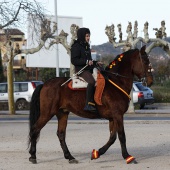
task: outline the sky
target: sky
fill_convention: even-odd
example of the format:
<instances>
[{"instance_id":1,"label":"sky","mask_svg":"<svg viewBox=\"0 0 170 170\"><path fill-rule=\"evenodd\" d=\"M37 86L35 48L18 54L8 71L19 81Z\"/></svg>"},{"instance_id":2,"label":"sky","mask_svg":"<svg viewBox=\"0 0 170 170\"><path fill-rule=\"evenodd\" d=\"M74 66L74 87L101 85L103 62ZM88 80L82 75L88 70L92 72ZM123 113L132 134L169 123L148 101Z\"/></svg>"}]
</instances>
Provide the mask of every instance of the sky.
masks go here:
<instances>
[{"instance_id":1,"label":"sky","mask_svg":"<svg viewBox=\"0 0 170 170\"><path fill-rule=\"evenodd\" d=\"M124 41L127 37L126 29L128 25L128 22L131 22L133 27L136 20L138 21L138 36L143 36L143 30L144 24L147 20L149 23L149 28L148 30L150 38L155 38L155 31L153 31L153 28L160 28L162 19L166 21L166 30L167 36L170 36L170 0L57 0L57 14L60 16L74 16L83 18L83 27L89 28L91 32L91 45L99 45L108 42L108 38L105 33L105 29L106 25L110 26L111 24L115 24L115 31L118 42L118 33L117 24L121 23L122 27L123 39ZM54 0L38 0L42 2L50 13L55 15ZM132 31L133 33L133 28Z\"/></svg>"}]
</instances>

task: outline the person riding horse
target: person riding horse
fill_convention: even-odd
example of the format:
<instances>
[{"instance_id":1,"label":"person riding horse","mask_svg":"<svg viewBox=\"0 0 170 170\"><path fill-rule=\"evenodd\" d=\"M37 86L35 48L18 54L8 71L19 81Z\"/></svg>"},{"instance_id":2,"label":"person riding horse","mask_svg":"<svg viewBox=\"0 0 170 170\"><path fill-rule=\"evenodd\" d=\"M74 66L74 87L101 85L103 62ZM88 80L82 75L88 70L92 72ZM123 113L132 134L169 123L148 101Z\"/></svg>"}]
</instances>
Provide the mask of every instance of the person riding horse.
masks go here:
<instances>
[{"instance_id":1,"label":"person riding horse","mask_svg":"<svg viewBox=\"0 0 170 170\"><path fill-rule=\"evenodd\" d=\"M109 122L109 131L110 137L106 144L101 147L97 150L93 149L91 159L97 159L105 153L116 140L117 136L118 136L120 143L122 153L122 157L125 159L127 164L132 163L136 163L135 157L132 156L128 153L126 145L126 137L124 129L124 115L128 108L130 99L129 95L132 87L134 76L136 76L140 79L146 80L147 85L151 86L153 82L153 78L152 73L150 67L150 63L149 58L146 52L145 53L146 45L140 49L132 49L126 52L120 54L108 65L107 65L103 71L108 77L105 82L105 87L102 96L102 105L96 104L97 113L92 114L92 112L83 110L86 99L86 91L77 89L72 90L68 87L68 83L61 85L65 82L70 79L67 77L55 77L36 87L32 96L30 104L29 125L29 139L28 143L30 156L29 161L33 163L37 163L37 159L36 155L37 149L37 143L40 133L42 129L52 117L56 116L58 122L57 135L60 142L61 147L63 151L65 159L69 159L69 163L79 163L70 152L66 142L66 130L70 111L80 117L94 119L99 119L103 118ZM79 43L74 46L79 46L81 50L80 49L79 54L83 48L85 52L86 50ZM92 58L88 57L87 60ZM80 60L84 60L82 57ZM77 140L75 138L75 143Z\"/></svg>"},{"instance_id":2,"label":"person riding horse","mask_svg":"<svg viewBox=\"0 0 170 170\"><path fill-rule=\"evenodd\" d=\"M92 60L91 52L89 43L90 39L90 30L87 28L79 28L77 32L77 40L75 40L71 48L71 62L75 67L75 72L77 72L87 65L88 65L80 75L84 80L88 83L86 93L86 103L84 109L84 110L89 111L96 112L95 104L94 99L95 85L95 81L93 76L92 75L94 66L97 64L101 64L103 63Z\"/></svg>"}]
</instances>

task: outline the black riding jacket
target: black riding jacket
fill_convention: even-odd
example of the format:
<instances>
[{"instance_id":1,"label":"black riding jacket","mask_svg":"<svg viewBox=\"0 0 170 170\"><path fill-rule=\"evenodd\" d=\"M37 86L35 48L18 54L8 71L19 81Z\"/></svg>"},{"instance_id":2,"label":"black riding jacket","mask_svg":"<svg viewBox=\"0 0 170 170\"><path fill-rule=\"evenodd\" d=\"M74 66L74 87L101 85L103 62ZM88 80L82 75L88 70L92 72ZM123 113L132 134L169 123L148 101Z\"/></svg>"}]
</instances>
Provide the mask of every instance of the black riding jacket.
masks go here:
<instances>
[{"instance_id":1,"label":"black riding jacket","mask_svg":"<svg viewBox=\"0 0 170 170\"><path fill-rule=\"evenodd\" d=\"M76 72L83 68L88 62L90 60L92 60L91 53L91 51L88 43L84 42L79 42L81 41L76 40L72 46L71 51L71 62L75 67ZM85 70L89 70L92 74L93 71L94 66L93 68L93 66L89 66L85 68Z\"/></svg>"}]
</instances>

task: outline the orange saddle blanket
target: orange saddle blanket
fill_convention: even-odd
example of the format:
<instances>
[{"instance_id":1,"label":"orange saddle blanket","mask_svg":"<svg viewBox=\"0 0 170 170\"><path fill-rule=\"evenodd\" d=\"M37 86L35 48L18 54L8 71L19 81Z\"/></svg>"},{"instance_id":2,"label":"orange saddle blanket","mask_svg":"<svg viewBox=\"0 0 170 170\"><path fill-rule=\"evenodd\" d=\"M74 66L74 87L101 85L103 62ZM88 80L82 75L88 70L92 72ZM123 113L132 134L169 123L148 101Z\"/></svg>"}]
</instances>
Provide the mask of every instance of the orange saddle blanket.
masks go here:
<instances>
[{"instance_id":1,"label":"orange saddle blanket","mask_svg":"<svg viewBox=\"0 0 170 170\"><path fill-rule=\"evenodd\" d=\"M94 101L95 99L96 104L101 105L102 105L102 96L105 85L105 80L103 76L100 72L98 72L97 77L97 81L96 88L94 96Z\"/></svg>"}]
</instances>

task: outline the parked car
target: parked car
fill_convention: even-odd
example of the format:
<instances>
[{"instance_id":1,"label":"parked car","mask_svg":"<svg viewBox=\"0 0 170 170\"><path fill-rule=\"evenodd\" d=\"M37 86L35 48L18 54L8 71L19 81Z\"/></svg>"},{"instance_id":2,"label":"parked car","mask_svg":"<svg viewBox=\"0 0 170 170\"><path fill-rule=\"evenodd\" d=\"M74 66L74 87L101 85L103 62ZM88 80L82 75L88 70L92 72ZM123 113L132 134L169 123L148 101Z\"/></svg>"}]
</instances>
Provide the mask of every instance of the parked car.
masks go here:
<instances>
[{"instance_id":1,"label":"parked car","mask_svg":"<svg viewBox=\"0 0 170 170\"><path fill-rule=\"evenodd\" d=\"M153 104L154 102L153 92L149 87L143 86L142 82L133 82L133 102L134 104L138 104L140 105L140 109L143 109L145 105L149 104Z\"/></svg>"},{"instance_id":2,"label":"parked car","mask_svg":"<svg viewBox=\"0 0 170 170\"><path fill-rule=\"evenodd\" d=\"M43 82L41 81L25 81L23 82L15 82L13 83L14 91L14 100L16 107L17 110L21 110L25 109L28 105L28 104L31 100L31 99L33 92L35 89L39 84L43 84ZM7 89L8 91L7 82L3 82L5 83L0 83L0 102L3 103L1 102L7 103L8 101L8 94Z\"/></svg>"}]
</instances>

